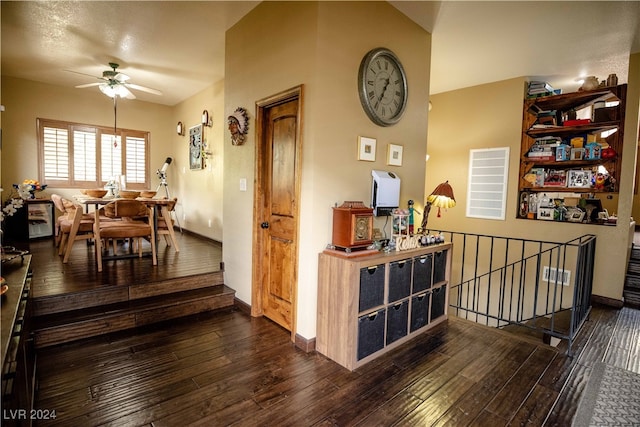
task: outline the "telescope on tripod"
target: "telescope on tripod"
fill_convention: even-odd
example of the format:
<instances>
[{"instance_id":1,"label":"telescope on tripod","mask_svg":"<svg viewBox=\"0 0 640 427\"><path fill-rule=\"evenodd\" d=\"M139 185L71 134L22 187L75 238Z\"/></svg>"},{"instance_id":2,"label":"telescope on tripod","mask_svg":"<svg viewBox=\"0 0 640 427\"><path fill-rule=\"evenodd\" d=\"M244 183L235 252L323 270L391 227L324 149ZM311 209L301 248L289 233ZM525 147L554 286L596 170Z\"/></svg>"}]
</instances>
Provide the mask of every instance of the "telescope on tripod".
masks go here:
<instances>
[{"instance_id":1,"label":"telescope on tripod","mask_svg":"<svg viewBox=\"0 0 640 427\"><path fill-rule=\"evenodd\" d=\"M160 182L155 193L159 193L161 188L164 188L165 197L168 199L172 198L170 196L169 188L166 177L166 172L169 166L172 162L172 157L167 157L164 164L163 164L162 168L157 170L157 175L160 180ZM175 218L181 232L182 230L177 214L175 214Z\"/></svg>"}]
</instances>

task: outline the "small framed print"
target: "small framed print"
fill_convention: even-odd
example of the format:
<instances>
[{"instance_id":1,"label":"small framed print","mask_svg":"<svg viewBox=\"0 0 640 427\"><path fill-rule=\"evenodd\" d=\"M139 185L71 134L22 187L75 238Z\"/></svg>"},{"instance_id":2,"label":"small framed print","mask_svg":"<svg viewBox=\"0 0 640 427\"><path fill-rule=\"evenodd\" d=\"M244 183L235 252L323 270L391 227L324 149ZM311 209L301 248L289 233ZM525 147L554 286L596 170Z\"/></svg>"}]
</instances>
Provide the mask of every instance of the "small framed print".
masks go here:
<instances>
[{"instance_id":1,"label":"small framed print","mask_svg":"<svg viewBox=\"0 0 640 427\"><path fill-rule=\"evenodd\" d=\"M374 162L376 159L376 139L367 137L360 136L358 140L358 160L369 161Z\"/></svg>"},{"instance_id":2,"label":"small framed print","mask_svg":"<svg viewBox=\"0 0 640 427\"><path fill-rule=\"evenodd\" d=\"M574 188L590 188L592 184L592 171L588 170L569 170L568 173L567 183L567 187Z\"/></svg>"},{"instance_id":3,"label":"small framed print","mask_svg":"<svg viewBox=\"0 0 640 427\"><path fill-rule=\"evenodd\" d=\"M554 220L554 216L555 210L554 208L540 207L537 211L537 219L540 220Z\"/></svg>"},{"instance_id":4,"label":"small framed print","mask_svg":"<svg viewBox=\"0 0 640 427\"><path fill-rule=\"evenodd\" d=\"M584 158L584 152L585 152L584 148L573 148L571 149L570 160L583 160Z\"/></svg>"},{"instance_id":5,"label":"small framed print","mask_svg":"<svg viewBox=\"0 0 640 427\"><path fill-rule=\"evenodd\" d=\"M398 166L402 166L403 150L403 146L395 144L388 144L387 161L387 165Z\"/></svg>"}]
</instances>

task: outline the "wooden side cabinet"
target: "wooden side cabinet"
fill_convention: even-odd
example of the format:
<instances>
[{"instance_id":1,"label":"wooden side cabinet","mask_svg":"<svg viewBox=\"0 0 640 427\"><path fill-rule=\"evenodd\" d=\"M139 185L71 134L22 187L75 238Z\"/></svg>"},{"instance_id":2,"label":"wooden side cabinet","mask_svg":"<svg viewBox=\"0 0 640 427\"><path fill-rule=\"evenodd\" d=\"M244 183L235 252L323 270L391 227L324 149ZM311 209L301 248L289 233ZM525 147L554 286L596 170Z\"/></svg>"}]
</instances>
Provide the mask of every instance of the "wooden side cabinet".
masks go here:
<instances>
[{"instance_id":1,"label":"wooden side cabinet","mask_svg":"<svg viewBox=\"0 0 640 427\"><path fill-rule=\"evenodd\" d=\"M30 266L31 260L31 254L23 257L14 259L2 264L2 273L9 287L8 291L2 297L2 304L0 328L0 334L2 366L2 426L30 426L31 411L33 407L35 384L35 369L36 363L30 324L31 314L30 300L31 282Z\"/></svg>"},{"instance_id":2,"label":"wooden side cabinet","mask_svg":"<svg viewBox=\"0 0 640 427\"><path fill-rule=\"evenodd\" d=\"M318 300L316 350L349 370L353 370L447 319L447 314L452 243L445 243L412 250L350 258L327 251L319 254Z\"/></svg>"}]
</instances>

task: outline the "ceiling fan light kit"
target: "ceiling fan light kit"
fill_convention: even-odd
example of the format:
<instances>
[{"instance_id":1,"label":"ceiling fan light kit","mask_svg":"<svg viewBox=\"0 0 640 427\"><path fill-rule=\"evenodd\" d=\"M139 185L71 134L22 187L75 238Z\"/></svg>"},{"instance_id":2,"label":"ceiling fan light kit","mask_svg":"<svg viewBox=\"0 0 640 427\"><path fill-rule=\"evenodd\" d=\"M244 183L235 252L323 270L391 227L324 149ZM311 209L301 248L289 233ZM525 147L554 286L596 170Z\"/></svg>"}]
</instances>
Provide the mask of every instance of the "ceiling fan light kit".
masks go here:
<instances>
[{"instance_id":1,"label":"ceiling fan light kit","mask_svg":"<svg viewBox=\"0 0 640 427\"><path fill-rule=\"evenodd\" d=\"M162 93L158 90L134 84L128 82L130 78L129 76L118 71L119 64L111 62L113 63L108 63L112 70L106 70L102 72L102 76L90 76L96 78L102 82L100 82L78 85L75 88L84 88L98 86L101 92L110 98L121 97L121 98L136 99L136 96L132 93L130 89L137 90L157 95L162 95ZM86 75L86 74L73 71L74 73Z\"/></svg>"}]
</instances>

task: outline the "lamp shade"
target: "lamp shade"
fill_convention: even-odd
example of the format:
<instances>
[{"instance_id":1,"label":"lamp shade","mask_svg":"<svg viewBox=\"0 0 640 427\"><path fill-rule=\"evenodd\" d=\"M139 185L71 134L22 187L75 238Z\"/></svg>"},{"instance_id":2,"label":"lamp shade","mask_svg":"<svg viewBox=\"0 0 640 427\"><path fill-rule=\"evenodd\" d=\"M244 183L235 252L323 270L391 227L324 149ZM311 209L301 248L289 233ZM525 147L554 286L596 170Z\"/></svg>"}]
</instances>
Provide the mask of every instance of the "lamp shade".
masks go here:
<instances>
[{"instance_id":1,"label":"lamp shade","mask_svg":"<svg viewBox=\"0 0 640 427\"><path fill-rule=\"evenodd\" d=\"M450 184L446 180L446 182L439 184L427 198L427 202L436 207L443 208L449 208L454 207L456 203L452 188Z\"/></svg>"}]
</instances>

